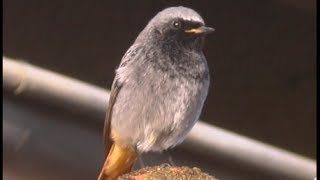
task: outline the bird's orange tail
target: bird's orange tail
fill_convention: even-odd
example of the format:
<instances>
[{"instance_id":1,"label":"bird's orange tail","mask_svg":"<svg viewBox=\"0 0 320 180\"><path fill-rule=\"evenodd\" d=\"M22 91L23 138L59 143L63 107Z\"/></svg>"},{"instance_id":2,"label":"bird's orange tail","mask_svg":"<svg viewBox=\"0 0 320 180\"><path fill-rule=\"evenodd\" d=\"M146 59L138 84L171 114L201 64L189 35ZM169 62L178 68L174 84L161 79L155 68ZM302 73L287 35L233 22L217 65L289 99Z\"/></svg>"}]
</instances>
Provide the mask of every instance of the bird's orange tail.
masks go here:
<instances>
[{"instance_id":1,"label":"bird's orange tail","mask_svg":"<svg viewBox=\"0 0 320 180\"><path fill-rule=\"evenodd\" d=\"M130 172L133 165L137 158L137 152L130 148L122 147L114 143L111 148L109 153L106 159L102 169L98 178L98 180L116 180L118 176L119 176L128 172Z\"/></svg>"}]
</instances>

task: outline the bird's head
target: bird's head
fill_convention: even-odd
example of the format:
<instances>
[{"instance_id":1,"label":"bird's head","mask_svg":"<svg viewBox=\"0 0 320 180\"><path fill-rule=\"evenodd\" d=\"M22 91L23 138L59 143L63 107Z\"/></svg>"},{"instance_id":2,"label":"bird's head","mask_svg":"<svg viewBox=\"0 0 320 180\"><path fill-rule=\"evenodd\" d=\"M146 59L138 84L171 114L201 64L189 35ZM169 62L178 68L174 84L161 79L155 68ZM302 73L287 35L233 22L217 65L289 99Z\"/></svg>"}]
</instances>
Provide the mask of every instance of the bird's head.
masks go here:
<instances>
[{"instance_id":1,"label":"bird's head","mask_svg":"<svg viewBox=\"0 0 320 180\"><path fill-rule=\"evenodd\" d=\"M180 6L178 7L173 7L167 8L161 11L152 19L150 21L146 27L139 36L138 39L150 40L156 43L165 44L169 45L173 44L185 46L202 46L202 42L205 35L214 31L214 29L210 27L206 27L204 21L200 15L195 11L189 8Z\"/></svg>"}]
</instances>

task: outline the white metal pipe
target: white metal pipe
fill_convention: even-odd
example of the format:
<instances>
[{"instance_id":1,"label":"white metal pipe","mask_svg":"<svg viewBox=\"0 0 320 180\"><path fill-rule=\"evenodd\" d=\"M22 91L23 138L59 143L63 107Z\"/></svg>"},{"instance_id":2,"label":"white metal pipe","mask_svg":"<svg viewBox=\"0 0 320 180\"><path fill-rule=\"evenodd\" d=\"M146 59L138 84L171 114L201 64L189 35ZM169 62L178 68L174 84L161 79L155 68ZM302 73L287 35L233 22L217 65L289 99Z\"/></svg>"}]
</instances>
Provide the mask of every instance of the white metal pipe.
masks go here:
<instances>
[{"instance_id":1,"label":"white metal pipe","mask_svg":"<svg viewBox=\"0 0 320 180\"><path fill-rule=\"evenodd\" d=\"M184 144L185 147L194 152L205 155L212 158L219 157L224 157L227 159L250 166L254 169L259 169L268 173L281 175L281 176L292 179L314 179L316 176L316 165L315 161L297 154L273 146L223 129L200 121L195 126L190 133Z\"/></svg>"},{"instance_id":2,"label":"white metal pipe","mask_svg":"<svg viewBox=\"0 0 320 180\"><path fill-rule=\"evenodd\" d=\"M3 81L4 89L14 92L18 96L25 96L43 100L45 102L57 105L72 111L80 112L91 117L103 119L104 117L109 97L109 91L99 87L91 85L87 83L47 70L37 67L23 61L16 61L3 57Z\"/></svg>"}]
</instances>

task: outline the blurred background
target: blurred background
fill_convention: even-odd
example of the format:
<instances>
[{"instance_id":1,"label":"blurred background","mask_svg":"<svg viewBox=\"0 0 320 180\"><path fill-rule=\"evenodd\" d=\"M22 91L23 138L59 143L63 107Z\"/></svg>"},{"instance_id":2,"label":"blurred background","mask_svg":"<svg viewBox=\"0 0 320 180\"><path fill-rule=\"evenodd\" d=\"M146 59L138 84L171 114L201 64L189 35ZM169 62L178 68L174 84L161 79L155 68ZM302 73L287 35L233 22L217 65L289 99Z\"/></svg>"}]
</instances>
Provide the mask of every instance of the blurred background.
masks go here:
<instances>
[{"instance_id":1,"label":"blurred background","mask_svg":"<svg viewBox=\"0 0 320 180\"><path fill-rule=\"evenodd\" d=\"M32 64L106 88L110 89L114 76L114 72L125 52L133 42L138 34L156 13L166 7L180 5L192 8L201 14L208 26L214 27L216 32L207 37L205 51L211 72L211 87L201 117L203 121L285 149L312 158L316 158L316 0L271 0L257 1L253 0L239 1L188 0L180 1L174 0L150 1L146 0L126 1L40 0L25 1L19 0L4 0L3 43L3 55L12 58L22 59ZM18 177L33 179L69 179L78 175L78 179L95 179L101 164L102 148L101 139L102 127L88 123L91 119L62 111L48 104L15 97L12 93L4 92L4 125L22 134L23 129L31 129L31 140L22 147L20 151L14 151L8 146L4 148L4 179L14 179ZM248 178L247 171L220 168L213 162L195 161L191 159L191 167L207 163L205 170L218 177L230 179ZM172 153L183 166L189 155L177 150ZM57 159L69 159L62 167ZM56 174L46 178L38 172ZM45 142L41 147L34 144L38 141ZM65 149L56 153L53 149L59 147ZM11 127L10 122L22 128ZM79 132L81 136L69 132ZM257 174L259 178L268 176ZM67 171L68 167L75 171ZM51 152L51 157L45 154Z\"/></svg>"}]
</instances>

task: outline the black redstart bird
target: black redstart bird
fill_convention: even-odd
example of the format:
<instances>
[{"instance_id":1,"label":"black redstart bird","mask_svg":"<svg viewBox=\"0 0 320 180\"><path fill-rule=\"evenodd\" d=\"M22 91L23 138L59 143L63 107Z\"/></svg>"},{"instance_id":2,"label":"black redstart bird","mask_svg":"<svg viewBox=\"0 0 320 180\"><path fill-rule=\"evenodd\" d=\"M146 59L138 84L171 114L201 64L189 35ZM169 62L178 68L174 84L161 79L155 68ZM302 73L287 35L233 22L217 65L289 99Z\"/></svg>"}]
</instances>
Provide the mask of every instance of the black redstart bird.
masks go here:
<instances>
[{"instance_id":1,"label":"black redstart bird","mask_svg":"<svg viewBox=\"0 0 320 180\"><path fill-rule=\"evenodd\" d=\"M135 41L122 58L120 65L116 71L116 75L112 85L104 128L104 140L106 148L106 159L104 165L98 178L100 180L106 179L113 180L119 176L130 171L139 154L144 152L155 151L159 152L175 146L183 141L198 119L208 92L209 84L209 72L207 62L202 50L203 48L203 42L206 34L213 32L213 28L206 27L204 21L200 15L192 9L180 6L167 8L158 13L147 25L139 35Z\"/></svg>"}]
</instances>

